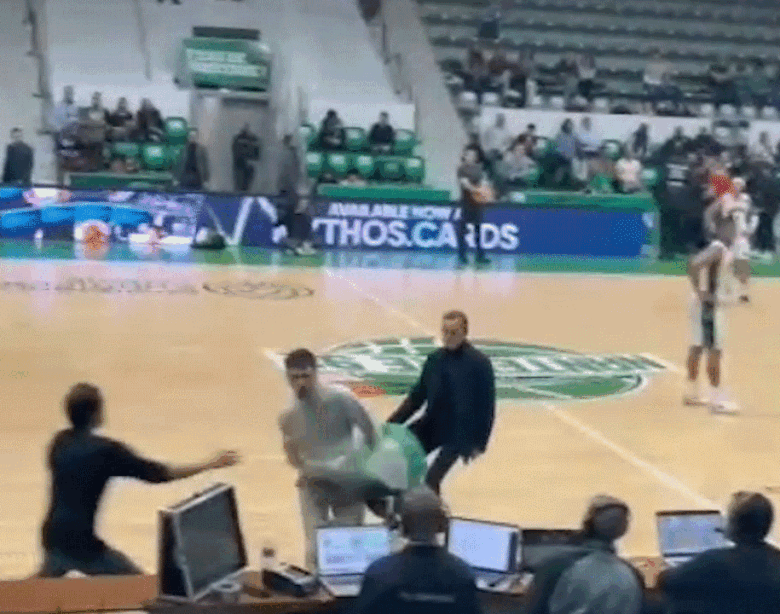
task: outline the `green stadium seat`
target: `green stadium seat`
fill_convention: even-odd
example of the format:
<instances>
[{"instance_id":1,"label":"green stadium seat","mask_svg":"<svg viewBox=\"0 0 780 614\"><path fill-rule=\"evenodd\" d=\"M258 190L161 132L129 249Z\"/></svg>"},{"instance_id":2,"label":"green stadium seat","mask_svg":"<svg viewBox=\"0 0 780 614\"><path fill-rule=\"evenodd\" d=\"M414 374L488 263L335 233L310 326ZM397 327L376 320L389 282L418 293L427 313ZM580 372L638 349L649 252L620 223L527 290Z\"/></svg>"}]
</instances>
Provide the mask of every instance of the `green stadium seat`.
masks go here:
<instances>
[{"instance_id":1,"label":"green stadium seat","mask_svg":"<svg viewBox=\"0 0 780 614\"><path fill-rule=\"evenodd\" d=\"M299 136L301 140L301 143L305 146L306 150L313 148L317 137L317 131L312 125L308 124L304 124L299 127Z\"/></svg>"},{"instance_id":2,"label":"green stadium seat","mask_svg":"<svg viewBox=\"0 0 780 614\"><path fill-rule=\"evenodd\" d=\"M334 152L332 153L328 153L326 163L327 171L332 174L337 178L345 177L350 168L351 157L343 153Z\"/></svg>"},{"instance_id":3,"label":"green stadium seat","mask_svg":"<svg viewBox=\"0 0 780 614\"><path fill-rule=\"evenodd\" d=\"M367 136L364 129L357 127L349 127L344 129L344 146L348 151L355 152L365 151L367 148Z\"/></svg>"},{"instance_id":4,"label":"green stadium seat","mask_svg":"<svg viewBox=\"0 0 780 614\"><path fill-rule=\"evenodd\" d=\"M165 120L165 131L166 139L169 144L176 145L187 143L189 127L187 120L181 117L170 117Z\"/></svg>"},{"instance_id":5,"label":"green stadium seat","mask_svg":"<svg viewBox=\"0 0 780 614\"><path fill-rule=\"evenodd\" d=\"M614 161L618 160L622 155L623 149L623 145L619 141L613 140L606 140L602 142L602 146L606 153L608 158Z\"/></svg>"},{"instance_id":6,"label":"green stadium seat","mask_svg":"<svg viewBox=\"0 0 780 614\"><path fill-rule=\"evenodd\" d=\"M324 157L322 153L318 152L310 152L312 151L306 153L306 167L308 176L312 178L317 178L322 174L324 167Z\"/></svg>"},{"instance_id":7,"label":"green stadium seat","mask_svg":"<svg viewBox=\"0 0 780 614\"><path fill-rule=\"evenodd\" d=\"M148 170L162 171L170 169L170 160L167 147L163 144L157 143L144 143L141 149L141 158L143 166Z\"/></svg>"},{"instance_id":8,"label":"green stadium seat","mask_svg":"<svg viewBox=\"0 0 780 614\"><path fill-rule=\"evenodd\" d=\"M353 166L364 179L368 180L373 176L376 166L374 157L367 154L359 154L354 157Z\"/></svg>"},{"instance_id":9,"label":"green stadium seat","mask_svg":"<svg viewBox=\"0 0 780 614\"><path fill-rule=\"evenodd\" d=\"M112 158L139 158L140 154L140 144L133 142L116 142L111 145L110 156Z\"/></svg>"},{"instance_id":10,"label":"green stadium seat","mask_svg":"<svg viewBox=\"0 0 780 614\"><path fill-rule=\"evenodd\" d=\"M642 183L649 189L654 188L658 183L660 178L659 173L657 169L652 167L643 169L641 177Z\"/></svg>"},{"instance_id":11,"label":"green stadium seat","mask_svg":"<svg viewBox=\"0 0 780 614\"><path fill-rule=\"evenodd\" d=\"M179 162L185 150L185 144L181 144L179 145L169 145L168 150L168 154L171 166L171 167L175 167Z\"/></svg>"},{"instance_id":12,"label":"green stadium seat","mask_svg":"<svg viewBox=\"0 0 780 614\"><path fill-rule=\"evenodd\" d=\"M388 156L386 157L380 157L377 162L378 163L380 178L386 181L396 181L403 178L405 170L401 158Z\"/></svg>"},{"instance_id":13,"label":"green stadium seat","mask_svg":"<svg viewBox=\"0 0 780 614\"><path fill-rule=\"evenodd\" d=\"M404 160L404 172L406 180L413 183L422 183L425 175L425 169L424 160L419 157L409 157Z\"/></svg>"},{"instance_id":14,"label":"green stadium seat","mask_svg":"<svg viewBox=\"0 0 780 614\"><path fill-rule=\"evenodd\" d=\"M394 153L398 155L411 155L417 143L417 142L414 132L404 129L400 129L395 131Z\"/></svg>"}]
</instances>

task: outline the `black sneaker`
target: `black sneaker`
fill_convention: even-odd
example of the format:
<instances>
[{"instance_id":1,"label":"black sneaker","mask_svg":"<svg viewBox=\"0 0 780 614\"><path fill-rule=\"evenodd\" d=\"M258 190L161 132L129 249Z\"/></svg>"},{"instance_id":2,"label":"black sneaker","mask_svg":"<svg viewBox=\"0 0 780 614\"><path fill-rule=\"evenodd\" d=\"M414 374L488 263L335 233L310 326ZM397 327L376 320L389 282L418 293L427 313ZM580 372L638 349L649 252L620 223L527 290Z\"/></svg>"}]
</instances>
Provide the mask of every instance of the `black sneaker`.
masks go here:
<instances>
[{"instance_id":1,"label":"black sneaker","mask_svg":"<svg viewBox=\"0 0 780 614\"><path fill-rule=\"evenodd\" d=\"M491 262L489 258L488 259L485 255L481 255L476 258L476 263L481 264L488 264Z\"/></svg>"},{"instance_id":2,"label":"black sneaker","mask_svg":"<svg viewBox=\"0 0 780 614\"><path fill-rule=\"evenodd\" d=\"M743 296L740 296L739 301L742 303L749 303L750 301L750 300L749 296L745 295L741 295Z\"/></svg>"},{"instance_id":3,"label":"black sneaker","mask_svg":"<svg viewBox=\"0 0 780 614\"><path fill-rule=\"evenodd\" d=\"M459 255L458 260L458 265L461 266L467 266L469 262L467 257L464 255Z\"/></svg>"}]
</instances>

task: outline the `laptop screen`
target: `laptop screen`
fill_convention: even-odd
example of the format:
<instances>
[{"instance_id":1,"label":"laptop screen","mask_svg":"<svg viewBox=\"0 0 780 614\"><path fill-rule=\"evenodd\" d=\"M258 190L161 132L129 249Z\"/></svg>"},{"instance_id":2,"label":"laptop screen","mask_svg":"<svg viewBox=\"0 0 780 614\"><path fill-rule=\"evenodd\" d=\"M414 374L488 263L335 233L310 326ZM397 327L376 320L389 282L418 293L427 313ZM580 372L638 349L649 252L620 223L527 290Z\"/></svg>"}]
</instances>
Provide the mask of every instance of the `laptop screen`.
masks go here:
<instances>
[{"instance_id":1,"label":"laptop screen","mask_svg":"<svg viewBox=\"0 0 780 614\"><path fill-rule=\"evenodd\" d=\"M453 518L449 522L449 529L447 537L447 546L450 553L460 558L472 568L503 573L511 573L515 569L517 545L519 529L515 526Z\"/></svg>"},{"instance_id":2,"label":"laptop screen","mask_svg":"<svg viewBox=\"0 0 780 614\"><path fill-rule=\"evenodd\" d=\"M521 533L522 569L533 572L537 570L549 561L560 556L580 549L581 533L578 529L523 529Z\"/></svg>"},{"instance_id":3,"label":"laptop screen","mask_svg":"<svg viewBox=\"0 0 780 614\"><path fill-rule=\"evenodd\" d=\"M353 575L362 575L375 560L391 554L391 537L389 529L383 526L357 526L355 527L329 527L317 529L317 565L320 576Z\"/></svg>"},{"instance_id":4,"label":"laptop screen","mask_svg":"<svg viewBox=\"0 0 780 614\"><path fill-rule=\"evenodd\" d=\"M728 542L723 532L724 524L722 515L717 511L705 511L701 512L658 512L657 519L660 552L663 557L676 556L694 555L709 549L726 546Z\"/></svg>"}]
</instances>

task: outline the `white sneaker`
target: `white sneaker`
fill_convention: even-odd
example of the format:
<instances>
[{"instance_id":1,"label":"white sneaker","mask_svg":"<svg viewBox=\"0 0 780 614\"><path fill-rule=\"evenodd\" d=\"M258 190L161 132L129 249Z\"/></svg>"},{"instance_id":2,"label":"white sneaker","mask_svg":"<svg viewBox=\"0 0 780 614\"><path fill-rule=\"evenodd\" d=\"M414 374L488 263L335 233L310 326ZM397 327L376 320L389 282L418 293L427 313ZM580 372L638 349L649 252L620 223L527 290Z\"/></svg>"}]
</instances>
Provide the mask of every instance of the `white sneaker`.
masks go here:
<instances>
[{"instance_id":1,"label":"white sneaker","mask_svg":"<svg viewBox=\"0 0 780 614\"><path fill-rule=\"evenodd\" d=\"M687 391L683 398L683 404L686 406L701 406L706 405L706 401L698 387L694 384L689 383Z\"/></svg>"},{"instance_id":2,"label":"white sneaker","mask_svg":"<svg viewBox=\"0 0 780 614\"><path fill-rule=\"evenodd\" d=\"M739 413L739 409L735 403L727 399L723 393L719 393L713 397L709 404L709 406L711 413L719 415L733 415Z\"/></svg>"}]
</instances>

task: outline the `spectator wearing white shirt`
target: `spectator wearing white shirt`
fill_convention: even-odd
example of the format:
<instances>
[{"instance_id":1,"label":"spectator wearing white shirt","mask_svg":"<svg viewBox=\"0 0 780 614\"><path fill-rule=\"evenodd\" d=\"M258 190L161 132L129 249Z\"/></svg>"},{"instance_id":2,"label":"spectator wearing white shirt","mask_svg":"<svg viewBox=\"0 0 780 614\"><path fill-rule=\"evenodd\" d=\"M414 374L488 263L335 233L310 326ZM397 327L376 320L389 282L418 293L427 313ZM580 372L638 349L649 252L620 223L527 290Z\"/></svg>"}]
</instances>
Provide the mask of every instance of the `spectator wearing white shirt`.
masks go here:
<instances>
[{"instance_id":1,"label":"spectator wearing white shirt","mask_svg":"<svg viewBox=\"0 0 780 614\"><path fill-rule=\"evenodd\" d=\"M756 163L763 165L773 165L775 158L775 152L770 142L768 132L764 131L760 133L757 145L752 149L750 158Z\"/></svg>"},{"instance_id":2,"label":"spectator wearing white shirt","mask_svg":"<svg viewBox=\"0 0 780 614\"><path fill-rule=\"evenodd\" d=\"M593 129L590 117L584 117L581 122L581 126L576 138L577 140L577 156L579 167L578 175L582 179L586 181L591 178L591 163L599 154L601 147L601 138Z\"/></svg>"},{"instance_id":3,"label":"spectator wearing white shirt","mask_svg":"<svg viewBox=\"0 0 780 614\"><path fill-rule=\"evenodd\" d=\"M490 172L495 169L496 164L500 162L506 152L511 148L513 139L511 134L507 129L505 125L505 116L497 113L494 125L487 129L483 135L482 140L482 148L486 155Z\"/></svg>"},{"instance_id":4,"label":"spectator wearing white shirt","mask_svg":"<svg viewBox=\"0 0 780 614\"><path fill-rule=\"evenodd\" d=\"M537 169L537 163L532 159L528 153L524 142L518 140L513 147L505 156L498 168L498 173L502 187L513 186L526 185L527 180Z\"/></svg>"},{"instance_id":5,"label":"spectator wearing white shirt","mask_svg":"<svg viewBox=\"0 0 780 614\"><path fill-rule=\"evenodd\" d=\"M634 155L630 147L626 147L622 158L617 162L616 169L617 180L619 191L628 194L638 192L643 190L643 186L641 177L642 171L642 164Z\"/></svg>"}]
</instances>

